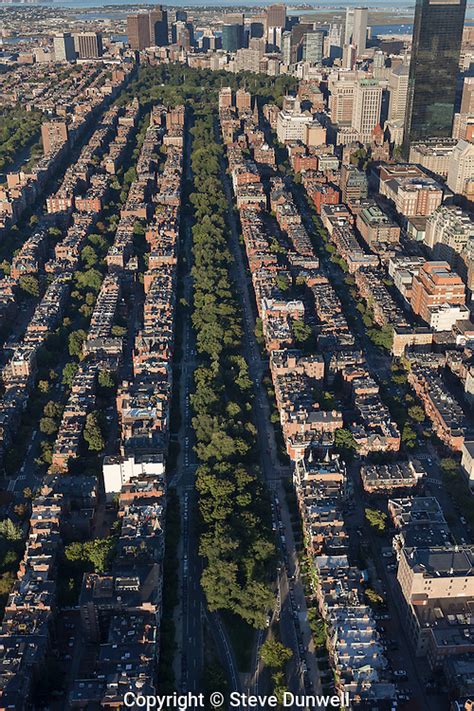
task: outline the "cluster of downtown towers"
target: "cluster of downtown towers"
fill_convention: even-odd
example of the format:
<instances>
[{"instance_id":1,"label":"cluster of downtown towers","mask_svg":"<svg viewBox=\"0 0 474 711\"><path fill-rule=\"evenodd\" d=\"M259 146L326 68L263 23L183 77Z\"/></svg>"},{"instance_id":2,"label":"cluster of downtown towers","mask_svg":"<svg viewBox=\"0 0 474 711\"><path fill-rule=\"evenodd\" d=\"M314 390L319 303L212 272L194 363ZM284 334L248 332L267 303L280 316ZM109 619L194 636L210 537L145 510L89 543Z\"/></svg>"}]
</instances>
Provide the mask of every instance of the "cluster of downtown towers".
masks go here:
<instances>
[{"instance_id":1,"label":"cluster of downtown towers","mask_svg":"<svg viewBox=\"0 0 474 711\"><path fill-rule=\"evenodd\" d=\"M430 137L451 136L456 97L457 80L461 45L466 8L466 0L417 0L416 5L408 91L408 102L404 135L406 145ZM153 44L160 46L168 44L168 23L167 12L159 4L149 12L129 16L127 25L128 39L131 46L140 49ZM243 15L241 24L226 23L223 29L223 47L232 44L230 37L224 37L227 32L243 33ZM271 5L266 11L277 13L279 22L285 24L286 11L284 5ZM175 17L186 24L187 12L178 10ZM242 45L236 35L235 49Z\"/></svg>"}]
</instances>

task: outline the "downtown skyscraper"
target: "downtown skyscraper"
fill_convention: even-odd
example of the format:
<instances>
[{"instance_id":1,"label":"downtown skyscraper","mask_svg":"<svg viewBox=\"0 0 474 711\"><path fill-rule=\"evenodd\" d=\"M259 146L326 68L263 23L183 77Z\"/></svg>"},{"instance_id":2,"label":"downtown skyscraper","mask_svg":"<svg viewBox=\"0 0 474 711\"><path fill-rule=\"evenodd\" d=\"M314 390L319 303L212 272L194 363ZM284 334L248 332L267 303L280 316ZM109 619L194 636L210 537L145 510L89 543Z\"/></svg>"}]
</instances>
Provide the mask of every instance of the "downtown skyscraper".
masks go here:
<instances>
[{"instance_id":1,"label":"downtown skyscraper","mask_svg":"<svg viewBox=\"0 0 474 711\"><path fill-rule=\"evenodd\" d=\"M408 88L408 96L404 138L406 149L411 142L429 137L450 136L453 122L458 67L466 7L466 0L417 0L416 4L411 61Z\"/></svg>"},{"instance_id":2,"label":"downtown skyscraper","mask_svg":"<svg viewBox=\"0 0 474 711\"><path fill-rule=\"evenodd\" d=\"M127 29L128 41L133 50L141 50L151 46L164 46L168 44L168 23L167 12L161 5L157 5L148 12L141 12L127 16Z\"/></svg>"}]
</instances>

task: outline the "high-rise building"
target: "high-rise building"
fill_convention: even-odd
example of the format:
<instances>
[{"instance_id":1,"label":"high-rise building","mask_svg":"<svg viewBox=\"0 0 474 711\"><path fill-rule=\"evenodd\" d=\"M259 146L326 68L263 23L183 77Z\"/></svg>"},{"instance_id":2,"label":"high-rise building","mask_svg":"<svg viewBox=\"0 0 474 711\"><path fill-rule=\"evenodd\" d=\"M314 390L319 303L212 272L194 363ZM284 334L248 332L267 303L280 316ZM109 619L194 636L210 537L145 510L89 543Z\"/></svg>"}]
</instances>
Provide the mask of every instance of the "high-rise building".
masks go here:
<instances>
[{"instance_id":1,"label":"high-rise building","mask_svg":"<svg viewBox=\"0 0 474 711\"><path fill-rule=\"evenodd\" d=\"M386 69L385 68L385 55L383 51L379 50L374 52L373 58L372 71L373 77L376 79L381 79L385 78Z\"/></svg>"},{"instance_id":2,"label":"high-rise building","mask_svg":"<svg viewBox=\"0 0 474 711\"><path fill-rule=\"evenodd\" d=\"M275 5L270 5L264 9L265 18L266 24L266 29L272 27L276 27L285 28L286 24L286 9L285 5L281 4L273 4Z\"/></svg>"},{"instance_id":3,"label":"high-rise building","mask_svg":"<svg viewBox=\"0 0 474 711\"><path fill-rule=\"evenodd\" d=\"M323 51L324 32L320 30L315 30L305 34L303 39L302 58L305 61L315 65L322 65Z\"/></svg>"},{"instance_id":4,"label":"high-rise building","mask_svg":"<svg viewBox=\"0 0 474 711\"><path fill-rule=\"evenodd\" d=\"M433 254L436 259L445 261L462 276L459 270L460 261L459 256L467 246L474 238L474 223L466 212L453 205L442 205L427 219L424 243L433 250Z\"/></svg>"},{"instance_id":5,"label":"high-rise building","mask_svg":"<svg viewBox=\"0 0 474 711\"><path fill-rule=\"evenodd\" d=\"M237 23L225 23L222 28L222 49L228 52L235 52L243 47L244 43L243 24Z\"/></svg>"},{"instance_id":6,"label":"high-rise building","mask_svg":"<svg viewBox=\"0 0 474 711\"><path fill-rule=\"evenodd\" d=\"M194 46L194 25L190 22L178 21L173 24L171 30L172 43L177 44L181 47L187 50Z\"/></svg>"},{"instance_id":7,"label":"high-rise building","mask_svg":"<svg viewBox=\"0 0 474 711\"><path fill-rule=\"evenodd\" d=\"M63 62L65 61L70 62L76 60L76 53L74 39L70 33L62 33L53 37L53 43L55 58L56 62Z\"/></svg>"},{"instance_id":8,"label":"high-rise building","mask_svg":"<svg viewBox=\"0 0 474 711\"><path fill-rule=\"evenodd\" d=\"M352 70L354 68L356 60L356 49L354 45L350 44L345 44L343 48L342 57L342 65L344 69L348 69Z\"/></svg>"},{"instance_id":9,"label":"high-rise building","mask_svg":"<svg viewBox=\"0 0 474 711\"><path fill-rule=\"evenodd\" d=\"M283 32L281 40L283 62L289 65L294 64L301 60L303 56L303 48L305 35L313 31L313 25L309 23L300 23L293 26L290 32Z\"/></svg>"},{"instance_id":10,"label":"high-rise building","mask_svg":"<svg viewBox=\"0 0 474 711\"><path fill-rule=\"evenodd\" d=\"M266 40L269 46L270 51L281 49L282 45L282 37L284 29L280 27L269 27L266 33Z\"/></svg>"},{"instance_id":11,"label":"high-rise building","mask_svg":"<svg viewBox=\"0 0 474 711\"><path fill-rule=\"evenodd\" d=\"M176 22L182 21L183 22L187 22L188 17L188 13L184 10L178 9L175 14L175 18Z\"/></svg>"},{"instance_id":12,"label":"high-rise building","mask_svg":"<svg viewBox=\"0 0 474 711\"><path fill-rule=\"evenodd\" d=\"M225 23L228 24L240 24L243 28L245 20L245 16L244 13L238 12L234 12L236 13L227 13L225 16Z\"/></svg>"},{"instance_id":13,"label":"high-rise building","mask_svg":"<svg viewBox=\"0 0 474 711\"><path fill-rule=\"evenodd\" d=\"M368 8L354 8L353 32L352 35L352 43L356 48L358 56L362 54L366 51Z\"/></svg>"},{"instance_id":14,"label":"high-rise building","mask_svg":"<svg viewBox=\"0 0 474 711\"><path fill-rule=\"evenodd\" d=\"M361 7L355 8L348 8L346 10L346 18L344 38L344 44L352 44L356 49L357 56L364 53L366 49L368 10L368 8Z\"/></svg>"},{"instance_id":15,"label":"high-rise building","mask_svg":"<svg viewBox=\"0 0 474 711\"><path fill-rule=\"evenodd\" d=\"M306 145L316 146L317 145L322 145L326 143L326 129L315 119L309 111L302 111L299 98L290 96L286 96L283 101L283 106L277 117L277 124L276 128L278 140L282 143L288 144L300 141Z\"/></svg>"},{"instance_id":16,"label":"high-rise building","mask_svg":"<svg viewBox=\"0 0 474 711\"><path fill-rule=\"evenodd\" d=\"M409 142L429 137L450 136L453 122L456 88L456 81L466 6L466 0L417 0L416 4L408 92L408 99L405 129L405 145L407 150Z\"/></svg>"},{"instance_id":17,"label":"high-rise building","mask_svg":"<svg viewBox=\"0 0 474 711\"><path fill-rule=\"evenodd\" d=\"M356 82L353 75L345 76L345 74L338 72L330 75L328 86L330 92L329 103L330 114L332 123L342 126L351 126L353 116L355 87Z\"/></svg>"},{"instance_id":18,"label":"high-rise building","mask_svg":"<svg viewBox=\"0 0 474 711\"><path fill-rule=\"evenodd\" d=\"M250 38L263 38L265 33L264 23L257 21L252 21L250 24Z\"/></svg>"},{"instance_id":19,"label":"high-rise building","mask_svg":"<svg viewBox=\"0 0 474 711\"><path fill-rule=\"evenodd\" d=\"M45 155L50 153L64 144L68 139L68 128L66 122L61 120L55 120L42 123L41 130L41 134L43 146L43 150Z\"/></svg>"},{"instance_id":20,"label":"high-rise building","mask_svg":"<svg viewBox=\"0 0 474 711\"><path fill-rule=\"evenodd\" d=\"M264 9L265 24L265 34L268 44L274 47L281 48L282 34L286 26L286 5L276 4L275 5L271 5Z\"/></svg>"},{"instance_id":21,"label":"high-rise building","mask_svg":"<svg viewBox=\"0 0 474 711\"><path fill-rule=\"evenodd\" d=\"M464 139L470 141L474 141L474 115L462 114L456 113L454 116L452 136L457 139Z\"/></svg>"},{"instance_id":22,"label":"high-rise building","mask_svg":"<svg viewBox=\"0 0 474 711\"><path fill-rule=\"evenodd\" d=\"M342 25L334 24L330 26L328 34L328 38L330 45L340 47L342 46Z\"/></svg>"},{"instance_id":23,"label":"high-rise building","mask_svg":"<svg viewBox=\"0 0 474 711\"><path fill-rule=\"evenodd\" d=\"M354 8L348 7L346 9L346 13L344 31L344 44L350 44L351 42L353 32L354 12Z\"/></svg>"},{"instance_id":24,"label":"high-rise building","mask_svg":"<svg viewBox=\"0 0 474 711\"><path fill-rule=\"evenodd\" d=\"M410 147L409 158L409 163L417 164L435 174L446 178L449 168L450 160L457 142L451 138L431 138L423 141L412 143Z\"/></svg>"},{"instance_id":25,"label":"high-rise building","mask_svg":"<svg viewBox=\"0 0 474 711\"><path fill-rule=\"evenodd\" d=\"M355 87L354 98L354 111L353 126L359 133L363 137L370 137L365 140L369 140L373 130L380 122L382 102L382 87L377 81L368 79L363 79L358 81Z\"/></svg>"},{"instance_id":26,"label":"high-rise building","mask_svg":"<svg viewBox=\"0 0 474 711\"><path fill-rule=\"evenodd\" d=\"M222 47L222 41L220 35L218 38L211 30L205 30L202 36L198 40L198 46L204 51L209 51L207 50L216 51Z\"/></svg>"},{"instance_id":27,"label":"high-rise building","mask_svg":"<svg viewBox=\"0 0 474 711\"><path fill-rule=\"evenodd\" d=\"M100 58L103 53L102 37L101 33L95 32L86 32L75 35L75 45L78 56L81 59L93 59Z\"/></svg>"},{"instance_id":28,"label":"high-rise building","mask_svg":"<svg viewBox=\"0 0 474 711\"><path fill-rule=\"evenodd\" d=\"M160 4L150 11L148 16L149 20L149 31L150 41L152 46L164 46L168 45L168 23L167 12Z\"/></svg>"},{"instance_id":29,"label":"high-rise building","mask_svg":"<svg viewBox=\"0 0 474 711\"><path fill-rule=\"evenodd\" d=\"M474 143L464 140L460 140L457 144L452 153L448 169L447 185L455 193L469 197L472 190L472 184L474 180Z\"/></svg>"},{"instance_id":30,"label":"high-rise building","mask_svg":"<svg viewBox=\"0 0 474 711\"><path fill-rule=\"evenodd\" d=\"M405 601L417 608L427 607L430 602L434 600L439 605L448 601L453 605L454 601L463 599L471 601L474 594L473 554L471 548L457 545L443 548L402 548L397 576ZM435 615L433 619L444 619L445 615ZM451 626L455 620L450 620ZM442 639L448 638L445 634Z\"/></svg>"},{"instance_id":31,"label":"high-rise building","mask_svg":"<svg viewBox=\"0 0 474 711\"><path fill-rule=\"evenodd\" d=\"M330 59L332 63L336 58L340 58L342 55L342 29L341 25L335 25L330 25L329 31L323 42L323 57Z\"/></svg>"},{"instance_id":32,"label":"high-rise building","mask_svg":"<svg viewBox=\"0 0 474 711\"><path fill-rule=\"evenodd\" d=\"M150 46L150 31L148 13L139 13L127 16L127 30L128 42L131 48L135 50L142 50L149 46Z\"/></svg>"},{"instance_id":33,"label":"high-rise building","mask_svg":"<svg viewBox=\"0 0 474 711\"><path fill-rule=\"evenodd\" d=\"M291 31L286 31L282 33L281 47L282 59L283 64L289 65L291 60Z\"/></svg>"},{"instance_id":34,"label":"high-rise building","mask_svg":"<svg viewBox=\"0 0 474 711\"><path fill-rule=\"evenodd\" d=\"M409 67L404 64L399 64L392 69L389 75L388 85L389 93L388 121L404 121L406 113L408 88Z\"/></svg>"}]
</instances>

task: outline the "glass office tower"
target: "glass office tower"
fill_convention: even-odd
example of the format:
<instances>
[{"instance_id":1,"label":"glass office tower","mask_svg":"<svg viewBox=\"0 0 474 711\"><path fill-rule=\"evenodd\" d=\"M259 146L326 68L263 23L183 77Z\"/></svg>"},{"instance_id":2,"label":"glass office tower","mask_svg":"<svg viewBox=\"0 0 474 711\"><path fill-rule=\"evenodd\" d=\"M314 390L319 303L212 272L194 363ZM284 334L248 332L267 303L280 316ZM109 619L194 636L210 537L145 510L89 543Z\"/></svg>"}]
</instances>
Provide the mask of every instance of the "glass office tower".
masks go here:
<instances>
[{"instance_id":1,"label":"glass office tower","mask_svg":"<svg viewBox=\"0 0 474 711\"><path fill-rule=\"evenodd\" d=\"M466 0L417 0L415 14L411 62L409 78L407 107L404 138L406 151L411 142L429 137L451 136L456 88L456 82L466 7Z\"/></svg>"},{"instance_id":2,"label":"glass office tower","mask_svg":"<svg viewBox=\"0 0 474 711\"><path fill-rule=\"evenodd\" d=\"M149 14L150 32L150 39L152 46L164 46L168 45L168 26L167 11L159 4L156 8L152 9Z\"/></svg>"},{"instance_id":3,"label":"glass office tower","mask_svg":"<svg viewBox=\"0 0 474 711\"><path fill-rule=\"evenodd\" d=\"M224 24L222 28L222 48L228 52L235 52L244 46L243 35L243 25L234 23L236 24Z\"/></svg>"}]
</instances>

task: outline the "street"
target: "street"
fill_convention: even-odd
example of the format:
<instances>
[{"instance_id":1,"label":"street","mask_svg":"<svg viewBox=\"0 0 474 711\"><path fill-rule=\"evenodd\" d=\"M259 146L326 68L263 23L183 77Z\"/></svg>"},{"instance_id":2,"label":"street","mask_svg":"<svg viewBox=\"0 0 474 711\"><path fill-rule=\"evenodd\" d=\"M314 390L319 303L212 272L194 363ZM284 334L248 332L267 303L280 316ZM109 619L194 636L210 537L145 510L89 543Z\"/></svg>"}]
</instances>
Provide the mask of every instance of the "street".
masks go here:
<instances>
[{"instance_id":1,"label":"street","mask_svg":"<svg viewBox=\"0 0 474 711\"><path fill-rule=\"evenodd\" d=\"M294 577L293 585L294 605L291 600L289 587L280 585L282 610L281 621L282 639L293 651L293 659L289 681L289 688L303 694L305 689L304 681L301 671L301 662L305 661L308 668L308 675L313 693L321 693L321 681L314 652L314 647L307 617L304 589L300 577L296 573L297 553L291 529L290 517L281 482L283 477L291 475L289 469L283 468L279 462L274 432L270 418L270 409L266 391L262 382L264 372L258 344L254 333L255 319L253 293L251 297L244 259L239 241L239 230L233 210L233 198L229 180L222 163L223 184L229 205L228 218L231 229L230 245L235 261L235 276L243 311L244 335L243 343L245 356L249 367L249 373L254 385L255 403L254 410L261 469L269 489L279 495L279 505L286 532L284 544L283 558L288 560L287 574ZM299 616L294 617L295 609L299 610Z\"/></svg>"}]
</instances>

